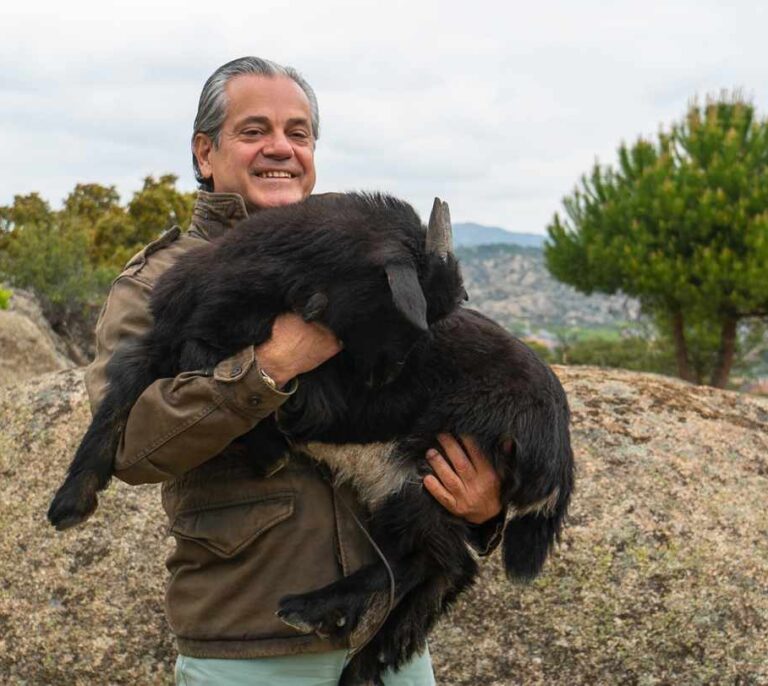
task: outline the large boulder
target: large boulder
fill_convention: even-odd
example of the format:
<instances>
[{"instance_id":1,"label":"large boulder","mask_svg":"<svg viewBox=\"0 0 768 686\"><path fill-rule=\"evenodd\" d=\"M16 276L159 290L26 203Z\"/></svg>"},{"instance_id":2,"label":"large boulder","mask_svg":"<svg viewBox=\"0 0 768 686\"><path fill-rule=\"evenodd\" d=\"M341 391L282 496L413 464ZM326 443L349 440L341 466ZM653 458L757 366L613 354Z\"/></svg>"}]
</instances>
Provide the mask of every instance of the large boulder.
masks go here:
<instances>
[{"instance_id":1,"label":"large boulder","mask_svg":"<svg viewBox=\"0 0 768 686\"><path fill-rule=\"evenodd\" d=\"M481 579L437 629L431 643L438 683L447 685L706 684L768 684L768 514L764 505L768 491L768 400L689 385L664 377L586 368L558 368L572 404L578 478L570 524L541 578L526 587L507 582L495 556L485 563ZM0 388L0 625L0 684L156 684L172 682L173 643L163 616L164 557L170 549L156 486L136 487L115 484L102 496L100 509L84 527L59 534L44 522L47 505L89 420L81 370L67 370Z\"/></svg>"},{"instance_id":2,"label":"large boulder","mask_svg":"<svg viewBox=\"0 0 768 686\"><path fill-rule=\"evenodd\" d=\"M45 318L37 300L31 293L21 290L14 290L8 310L0 310L0 385L15 383L51 371L71 368L76 365L70 358L66 344L53 330Z\"/></svg>"}]
</instances>

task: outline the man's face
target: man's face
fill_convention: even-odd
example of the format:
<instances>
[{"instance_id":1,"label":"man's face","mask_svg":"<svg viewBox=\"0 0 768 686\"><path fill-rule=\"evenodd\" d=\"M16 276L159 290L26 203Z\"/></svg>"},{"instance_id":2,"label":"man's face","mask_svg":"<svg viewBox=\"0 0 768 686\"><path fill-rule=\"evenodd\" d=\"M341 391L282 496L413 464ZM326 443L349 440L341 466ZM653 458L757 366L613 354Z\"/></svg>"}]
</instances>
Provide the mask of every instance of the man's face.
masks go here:
<instances>
[{"instance_id":1,"label":"man's face","mask_svg":"<svg viewBox=\"0 0 768 686\"><path fill-rule=\"evenodd\" d=\"M242 196L249 210L295 203L307 197L315 185L314 152L315 141L312 133L309 101L299 86L291 78L242 75L229 80L225 90L228 100L226 116L217 147L205 134L198 134L195 140L195 151L202 174L207 178L213 177L214 192L234 192Z\"/></svg>"}]
</instances>

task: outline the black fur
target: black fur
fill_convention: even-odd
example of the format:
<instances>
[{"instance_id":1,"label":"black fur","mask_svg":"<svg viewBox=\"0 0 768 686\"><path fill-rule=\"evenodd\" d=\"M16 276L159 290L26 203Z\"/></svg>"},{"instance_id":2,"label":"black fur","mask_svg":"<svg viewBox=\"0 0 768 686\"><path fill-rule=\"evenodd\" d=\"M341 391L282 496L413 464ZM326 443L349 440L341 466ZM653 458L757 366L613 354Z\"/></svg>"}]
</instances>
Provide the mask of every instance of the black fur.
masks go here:
<instances>
[{"instance_id":1,"label":"black fur","mask_svg":"<svg viewBox=\"0 0 768 686\"><path fill-rule=\"evenodd\" d=\"M310 435L293 435L294 440L319 440L338 444L351 434L353 442L396 439L396 457L416 473L427 473L425 454L439 432L473 435L502 478L504 504L519 512L549 498L550 502L508 522L503 539L504 564L510 578L527 579L539 574L550 548L559 535L572 490L573 468L566 397L558 380L530 349L483 315L468 309L457 309L431 326L430 336L420 341L411 353L401 375L389 385L372 391L351 381L345 418L323 430L313 427ZM384 668L401 666L424 647L428 631L460 591L471 585L478 568L466 545L466 524L446 512L414 479L373 509L370 531L392 566L399 605L378 635L348 664L345 683L354 684L379 679ZM341 639L353 629L373 592L386 593L390 581L382 564L375 564L320 590L282 599L280 614L294 625L308 626ZM511 442L514 447L511 456L504 448Z\"/></svg>"},{"instance_id":2,"label":"black fur","mask_svg":"<svg viewBox=\"0 0 768 686\"><path fill-rule=\"evenodd\" d=\"M349 194L312 197L300 204L260 212L221 239L186 254L162 276L152 295L151 305L156 324L146 336L118 350L108 368L110 387L50 508L48 518L60 529L84 521L96 507L96 492L108 484L119 433L135 400L151 381L190 369L209 368L247 345L266 341L276 315L291 310L329 326L344 343L344 351L302 378L298 392L281 408L279 429L273 419L263 421L239 443L254 446L267 463L283 456L288 438L296 447L312 442L344 444L394 442L396 448L388 457L414 478L393 486L388 496L372 504L371 533L391 565L398 604L377 636L350 661L343 678L346 684L377 681L388 667L398 668L422 648L434 622L476 575L476 563L466 547L467 524L444 510L422 487L419 477L428 471L425 454L439 432L472 435L501 476L503 502L516 514L507 525L503 542L504 563L510 577L527 579L537 575L561 529L574 481L566 397L556 377L529 349L489 319L457 305L465 296L456 260L426 253L424 228L410 206L389 196ZM354 629L374 595L389 592L389 571L379 562L322 589L282 599L279 614L289 623L343 639Z\"/></svg>"}]
</instances>

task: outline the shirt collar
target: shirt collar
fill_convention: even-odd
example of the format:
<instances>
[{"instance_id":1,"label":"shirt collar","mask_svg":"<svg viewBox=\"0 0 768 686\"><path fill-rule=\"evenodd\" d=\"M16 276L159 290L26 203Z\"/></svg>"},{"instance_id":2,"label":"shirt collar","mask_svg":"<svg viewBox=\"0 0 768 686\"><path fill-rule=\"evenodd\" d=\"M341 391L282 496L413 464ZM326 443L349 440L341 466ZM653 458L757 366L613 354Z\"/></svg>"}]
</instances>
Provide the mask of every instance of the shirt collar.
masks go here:
<instances>
[{"instance_id":1,"label":"shirt collar","mask_svg":"<svg viewBox=\"0 0 768 686\"><path fill-rule=\"evenodd\" d=\"M193 212L189 232L210 240L219 236L248 216L247 210L242 196L236 193L217 193L199 190Z\"/></svg>"}]
</instances>

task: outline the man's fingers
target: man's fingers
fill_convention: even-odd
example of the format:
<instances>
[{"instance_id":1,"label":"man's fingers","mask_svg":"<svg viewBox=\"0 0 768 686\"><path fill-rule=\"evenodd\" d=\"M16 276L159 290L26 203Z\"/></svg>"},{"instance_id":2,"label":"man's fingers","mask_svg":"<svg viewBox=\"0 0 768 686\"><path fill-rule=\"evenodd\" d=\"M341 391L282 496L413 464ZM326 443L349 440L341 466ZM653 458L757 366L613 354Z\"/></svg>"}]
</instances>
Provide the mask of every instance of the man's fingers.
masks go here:
<instances>
[{"instance_id":1,"label":"man's fingers","mask_svg":"<svg viewBox=\"0 0 768 686\"><path fill-rule=\"evenodd\" d=\"M474 468L478 469L488 464L488 462L478 445L475 439L470 435L462 434L459 439L465 450L465 455L471 463Z\"/></svg>"},{"instance_id":2,"label":"man's fingers","mask_svg":"<svg viewBox=\"0 0 768 686\"><path fill-rule=\"evenodd\" d=\"M431 468L444 487L455 496L460 495L464 489L464 484L460 476L446 461L436 450L429 450L427 453L427 459Z\"/></svg>"},{"instance_id":3,"label":"man's fingers","mask_svg":"<svg viewBox=\"0 0 768 686\"><path fill-rule=\"evenodd\" d=\"M457 505L456 498L449 492L445 488L438 478L431 474L425 476L423 480L424 486L427 490L440 504L451 512L455 512Z\"/></svg>"},{"instance_id":4,"label":"man's fingers","mask_svg":"<svg viewBox=\"0 0 768 686\"><path fill-rule=\"evenodd\" d=\"M461 435L460 439L466 449L466 455L471 462L475 470L480 474L485 474L494 471L492 464L482 451L473 437L469 435Z\"/></svg>"},{"instance_id":5,"label":"man's fingers","mask_svg":"<svg viewBox=\"0 0 768 686\"><path fill-rule=\"evenodd\" d=\"M438 440L446 456L457 473L460 475L475 471L475 468L461 444L452 434L439 434Z\"/></svg>"}]
</instances>

